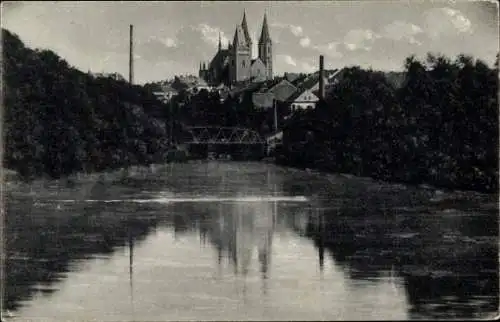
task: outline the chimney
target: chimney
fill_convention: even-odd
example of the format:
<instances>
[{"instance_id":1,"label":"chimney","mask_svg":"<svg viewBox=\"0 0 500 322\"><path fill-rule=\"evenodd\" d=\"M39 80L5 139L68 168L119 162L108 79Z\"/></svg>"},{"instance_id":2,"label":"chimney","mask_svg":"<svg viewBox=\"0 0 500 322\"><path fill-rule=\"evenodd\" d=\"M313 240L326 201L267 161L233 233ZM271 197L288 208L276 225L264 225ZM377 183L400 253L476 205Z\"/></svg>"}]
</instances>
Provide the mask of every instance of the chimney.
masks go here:
<instances>
[{"instance_id":1,"label":"chimney","mask_svg":"<svg viewBox=\"0 0 500 322\"><path fill-rule=\"evenodd\" d=\"M129 83L132 84L133 82L133 25L130 25L130 43L129 62Z\"/></svg>"},{"instance_id":2,"label":"chimney","mask_svg":"<svg viewBox=\"0 0 500 322\"><path fill-rule=\"evenodd\" d=\"M320 100L323 100L324 98L324 56L322 55L320 55L319 60L319 96Z\"/></svg>"}]
</instances>

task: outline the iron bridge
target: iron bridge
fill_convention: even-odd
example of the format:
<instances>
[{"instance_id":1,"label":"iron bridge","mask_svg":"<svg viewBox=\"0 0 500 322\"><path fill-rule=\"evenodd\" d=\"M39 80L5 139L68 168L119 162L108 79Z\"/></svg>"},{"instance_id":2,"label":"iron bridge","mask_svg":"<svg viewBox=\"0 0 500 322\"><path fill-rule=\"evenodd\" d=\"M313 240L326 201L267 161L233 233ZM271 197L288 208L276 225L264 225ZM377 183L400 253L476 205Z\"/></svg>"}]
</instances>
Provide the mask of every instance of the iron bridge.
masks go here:
<instances>
[{"instance_id":1,"label":"iron bridge","mask_svg":"<svg viewBox=\"0 0 500 322\"><path fill-rule=\"evenodd\" d=\"M266 141L257 131L245 128L231 127L221 127L199 126L194 127L186 127L186 134L187 134L183 143L186 144L204 144L225 145L229 145L233 144L238 145L265 145Z\"/></svg>"}]
</instances>

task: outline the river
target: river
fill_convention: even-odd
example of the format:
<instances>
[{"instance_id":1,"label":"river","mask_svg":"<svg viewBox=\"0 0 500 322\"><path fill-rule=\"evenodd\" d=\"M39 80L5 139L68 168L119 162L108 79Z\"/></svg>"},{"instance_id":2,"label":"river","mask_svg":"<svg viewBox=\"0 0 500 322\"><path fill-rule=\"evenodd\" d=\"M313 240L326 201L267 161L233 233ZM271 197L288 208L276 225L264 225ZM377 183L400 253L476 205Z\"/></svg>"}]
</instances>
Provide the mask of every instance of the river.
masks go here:
<instances>
[{"instance_id":1,"label":"river","mask_svg":"<svg viewBox=\"0 0 500 322\"><path fill-rule=\"evenodd\" d=\"M164 165L130 169L127 174L120 173L27 184L9 180L5 186L6 230L4 318L11 320L97 320L132 321L199 320L397 320L431 318L483 318L495 316L498 311L498 221L497 196L466 192L448 192L430 188L391 184L343 175L327 175L285 168L263 163L208 162Z\"/></svg>"}]
</instances>

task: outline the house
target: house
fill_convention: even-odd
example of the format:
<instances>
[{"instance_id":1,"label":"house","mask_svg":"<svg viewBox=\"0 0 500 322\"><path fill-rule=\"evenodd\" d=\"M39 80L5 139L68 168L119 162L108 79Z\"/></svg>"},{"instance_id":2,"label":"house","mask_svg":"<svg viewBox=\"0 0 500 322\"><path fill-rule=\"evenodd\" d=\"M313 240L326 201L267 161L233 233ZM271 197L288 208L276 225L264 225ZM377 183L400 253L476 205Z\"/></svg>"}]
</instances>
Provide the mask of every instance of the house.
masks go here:
<instances>
[{"instance_id":1,"label":"house","mask_svg":"<svg viewBox=\"0 0 500 322\"><path fill-rule=\"evenodd\" d=\"M286 79L282 79L279 83L276 84L267 91L272 94L273 94L276 101L285 102L297 91L297 87L295 86L290 82Z\"/></svg>"},{"instance_id":2,"label":"house","mask_svg":"<svg viewBox=\"0 0 500 322\"><path fill-rule=\"evenodd\" d=\"M235 87L230 91L229 96L234 99L238 99L240 103L243 102L244 96L250 94L251 96L254 92L259 91L259 89L267 82L245 82L247 83L242 83Z\"/></svg>"},{"instance_id":3,"label":"house","mask_svg":"<svg viewBox=\"0 0 500 322\"><path fill-rule=\"evenodd\" d=\"M156 91L152 93L158 98L158 99L164 103L168 103L172 98L174 96L178 94L178 91L170 86L169 85L165 85L161 87L161 91Z\"/></svg>"},{"instance_id":4,"label":"house","mask_svg":"<svg viewBox=\"0 0 500 322\"><path fill-rule=\"evenodd\" d=\"M293 82L297 87L297 91L286 100L290 106L291 113L292 112L298 109L306 109L315 108L317 103L319 100L319 72L317 72L306 76L298 78ZM325 93L333 86L338 83L338 78L341 74L342 69L336 69L332 70L324 70L324 81Z\"/></svg>"},{"instance_id":5,"label":"house","mask_svg":"<svg viewBox=\"0 0 500 322\"><path fill-rule=\"evenodd\" d=\"M296 92L287 99L291 112L295 111L299 109L310 109L315 108L316 104L319 100L319 72L317 72L312 74L304 76L298 78L293 82L297 88ZM327 78L325 75L325 84Z\"/></svg>"},{"instance_id":6,"label":"house","mask_svg":"<svg viewBox=\"0 0 500 322\"><path fill-rule=\"evenodd\" d=\"M310 90L306 89L304 90L297 90L293 95L288 98L287 102L289 103L291 112L293 112L299 109L311 109L315 108L316 104L319 100L319 97Z\"/></svg>"},{"instance_id":7,"label":"house","mask_svg":"<svg viewBox=\"0 0 500 322\"><path fill-rule=\"evenodd\" d=\"M259 91L253 93L252 98L253 103L255 107L262 108L268 108L273 107L274 102L286 102L288 98L296 92L297 88L286 79L277 79L271 83L264 84Z\"/></svg>"},{"instance_id":8,"label":"house","mask_svg":"<svg viewBox=\"0 0 500 322\"><path fill-rule=\"evenodd\" d=\"M298 81L296 86L301 89L304 90L308 89L309 90L313 92L318 92L319 90L319 72L315 72ZM324 73L324 80L325 88L330 82L334 81L333 80L339 72L341 70L335 69L333 70L325 70Z\"/></svg>"},{"instance_id":9,"label":"house","mask_svg":"<svg viewBox=\"0 0 500 322\"><path fill-rule=\"evenodd\" d=\"M212 87L208 85L206 81L202 79L197 78L189 83L188 85L188 89L187 89L189 93L194 94L198 93L202 90L205 89L203 90L211 91L212 89Z\"/></svg>"}]
</instances>

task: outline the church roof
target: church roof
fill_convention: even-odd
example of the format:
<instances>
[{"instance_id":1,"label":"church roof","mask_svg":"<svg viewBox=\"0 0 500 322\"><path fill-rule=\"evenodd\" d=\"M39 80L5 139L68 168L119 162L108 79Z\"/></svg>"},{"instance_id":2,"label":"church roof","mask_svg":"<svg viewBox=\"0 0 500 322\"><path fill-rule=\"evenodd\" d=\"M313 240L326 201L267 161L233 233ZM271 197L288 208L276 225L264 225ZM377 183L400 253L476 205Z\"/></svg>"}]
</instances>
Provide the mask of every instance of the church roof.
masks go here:
<instances>
[{"instance_id":1,"label":"church roof","mask_svg":"<svg viewBox=\"0 0 500 322\"><path fill-rule=\"evenodd\" d=\"M241 22L241 27L242 27L246 42L249 44L253 43L252 42L248 29L248 27L246 19L246 13L244 12L242 23Z\"/></svg>"},{"instance_id":2,"label":"church roof","mask_svg":"<svg viewBox=\"0 0 500 322\"><path fill-rule=\"evenodd\" d=\"M273 93L276 100L279 101L287 101L291 95L292 96L297 90L297 88L287 80L285 79L281 79L278 83L271 86L268 92Z\"/></svg>"},{"instance_id":3,"label":"church roof","mask_svg":"<svg viewBox=\"0 0 500 322\"><path fill-rule=\"evenodd\" d=\"M318 81L319 83L319 72L318 74L314 73L316 74L311 75L302 82L298 87L303 90L310 90Z\"/></svg>"},{"instance_id":4,"label":"church roof","mask_svg":"<svg viewBox=\"0 0 500 322\"><path fill-rule=\"evenodd\" d=\"M264 18L263 23L261 34L259 42L266 42L271 40L270 37L267 21L267 16L268 15L264 14Z\"/></svg>"},{"instance_id":5,"label":"church roof","mask_svg":"<svg viewBox=\"0 0 500 322\"><path fill-rule=\"evenodd\" d=\"M265 63L263 62L262 61L260 58L254 58L256 59L252 59L251 62L251 66L258 61L261 62L265 67Z\"/></svg>"},{"instance_id":6,"label":"church roof","mask_svg":"<svg viewBox=\"0 0 500 322\"><path fill-rule=\"evenodd\" d=\"M244 32L241 26L236 26L233 42L232 46L246 46L247 44L246 38L245 37Z\"/></svg>"},{"instance_id":7,"label":"church roof","mask_svg":"<svg viewBox=\"0 0 500 322\"><path fill-rule=\"evenodd\" d=\"M308 89L300 89L296 91L292 94L292 95L288 97L287 101L289 102L293 102L297 100L304 92L308 91L310 90ZM309 92L313 93L314 95L318 95L317 94L311 91Z\"/></svg>"},{"instance_id":8,"label":"church roof","mask_svg":"<svg viewBox=\"0 0 500 322\"><path fill-rule=\"evenodd\" d=\"M301 89L305 90L307 89L311 90L319 81L319 71L316 72L307 76L301 80L297 82L293 82L295 86L296 86ZM332 69L334 70L326 70L324 71L324 75L325 85L327 85L337 73L340 70L336 69Z\"/></svg>"},{"instance_id":9,"label":"church roof","mask_svg":"<svg viewBox=\"0 0 500 322\"><path fill-rule=\"evenodd\" d=\"M217 69L222 67L226 65L227 63L227 58L229 57L230 53L231 52L227 49L223 49L219 51L218 51L214 57L213 58L209 65L209 68L215 68Z\"/></svg>"}]
</instances>

